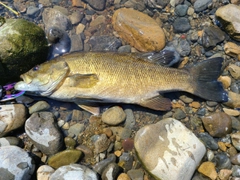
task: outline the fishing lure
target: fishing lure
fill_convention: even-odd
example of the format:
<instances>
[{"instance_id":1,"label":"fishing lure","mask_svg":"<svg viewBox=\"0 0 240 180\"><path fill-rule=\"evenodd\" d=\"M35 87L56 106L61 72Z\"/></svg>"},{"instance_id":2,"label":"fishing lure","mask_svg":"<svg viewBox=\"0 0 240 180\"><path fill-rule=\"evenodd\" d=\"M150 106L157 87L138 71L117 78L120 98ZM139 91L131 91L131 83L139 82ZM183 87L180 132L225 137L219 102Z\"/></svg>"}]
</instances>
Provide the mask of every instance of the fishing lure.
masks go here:
<instances>
[{"instance_id":1,"label":"fishing lure","mask_svg":"<svg viewBox=\"0 0 240 180\"><path fill-rule=\"evenodd\" d=\"M1 86L0 84L0 102L4 102L7 101L12 100L24 94L26 92L24 91L17 91L14 89L14 85L17 83L10 83L12 84L8 84L4 86Z\"/></svg>"}]
</instances>

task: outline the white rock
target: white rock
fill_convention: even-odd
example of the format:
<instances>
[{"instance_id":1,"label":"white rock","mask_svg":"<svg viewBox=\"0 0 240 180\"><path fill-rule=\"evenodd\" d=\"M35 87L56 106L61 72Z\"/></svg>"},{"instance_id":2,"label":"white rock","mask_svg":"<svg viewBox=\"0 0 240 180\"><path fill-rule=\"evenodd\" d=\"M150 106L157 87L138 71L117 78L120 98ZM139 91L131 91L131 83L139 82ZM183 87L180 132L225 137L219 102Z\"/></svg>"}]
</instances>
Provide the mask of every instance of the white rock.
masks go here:
<instances>
[{"instance_id":1,"label":"white rock","mask_svg":"<svg viewBox=\"0 0 240 180\"><path fill-rule=\"evenodd\" d=\"M70 164L72 165L63 166L59 168L51 175L49 180L57 180L55 179L62 180L89 180L98 180L96 173L92 170L85 166L77 164Z\"/></svg>"},{"instance_id":2,"label":"white rock","mask_svg":"<svg viewBox=\"0 0 240 180\"><path fill-rule=\"evenodd\" d=\"M153 175L156 179L167 180L190 180L195 170L199 164L206 151L206 149L202 142L199 141L197 137L180 122L172 118L167 118L155 124L149 125L142 128L136 133L134 145L138 155L140 159L147 171Z\"/></svg>"},{"instance_id":3,"label":"white rock","mask_svg":"<svg viewBox=\"0 0 240 180\"><path fill-rule=\"evenodd\" d=\"M55 170L51 167L47 165L43 165L39 167L37 171L37 180L49 180L49 179L51 175Z\"/></svg>"},{"instance_id":4,"label":"white rock","mask_svg":"<svg viewBox=\"0 0 240 180\"><path fill-rule=\"evenodd\" d=\"M1 176L0 179L4 179L25 180L31 179L31 175L33 174L35 167L34 163L33 165L32 163L32 159L27 152L20 148L16 146L2 146L4 147L0 147L0 172Z\"/></svg>"}]
</instances>

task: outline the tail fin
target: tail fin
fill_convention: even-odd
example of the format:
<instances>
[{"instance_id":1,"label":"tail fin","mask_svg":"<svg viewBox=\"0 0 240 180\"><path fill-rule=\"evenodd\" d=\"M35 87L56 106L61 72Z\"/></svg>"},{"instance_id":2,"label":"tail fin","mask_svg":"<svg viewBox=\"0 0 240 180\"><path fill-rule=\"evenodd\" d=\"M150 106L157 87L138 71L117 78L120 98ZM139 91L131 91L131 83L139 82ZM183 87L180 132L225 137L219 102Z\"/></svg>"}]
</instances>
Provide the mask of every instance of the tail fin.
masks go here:
<instances>
[{"instance_id":1,"label":"tail fin","mask_svg":"<svg viewBox=\"0 0 240 180\"><path fill-rule=\"evenodd\" d=\"M224 90L221 82L217 81L218 78L221 74L222 65L223 61L223 58L219 57L215 57L217 58L208 59L194 65L187 70L189 70L194 82L192 82L196 85L195 88L194 94L205 99L218 102L224 102L228 101L228 93Z\"/></svg>"}]
</instances>

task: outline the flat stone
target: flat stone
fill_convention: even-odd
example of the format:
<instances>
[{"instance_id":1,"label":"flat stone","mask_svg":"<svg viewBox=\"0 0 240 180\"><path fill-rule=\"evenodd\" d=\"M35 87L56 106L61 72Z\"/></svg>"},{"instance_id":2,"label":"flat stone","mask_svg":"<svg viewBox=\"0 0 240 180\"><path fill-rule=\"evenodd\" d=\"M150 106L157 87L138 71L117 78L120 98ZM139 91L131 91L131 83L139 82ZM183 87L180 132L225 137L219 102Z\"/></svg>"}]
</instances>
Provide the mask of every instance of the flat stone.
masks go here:
<instances>
[{"instance_id":1,"label":"flat stone","mask_svg":"<svg viewBox=\"0 0 240 180\"><path fill-rule=\"evenodd\" d=\"M29 107L29 114L31 114L35 112L47 110L51 107L50 106L46 101L39 101L33 105Z\"/></svg>"},{"instance_id":2,"label":"flat stone","mask_svg":"<svg viewBox=\"0 0 240 180\"><path fill-rule=\"evenodd\" d=\"M227 68L230 73L234 79L238 80L239 78L240 80L240 67L234 64L230 64Z\"/></svg>"},{"instance_id":3,"label":"flat stone","mask_svg":"<svg viewBox=\"0 0 240 180\"><path fill-rule=\"evenodd\" d=\"M25 129L26 133L36 147L45 154L48 155L52 155L58 152L61 148L63 144L62 134L61 133L54 121L54 115L50 112L41 112L37 113L33 113L27 120L25 124Z\"/></svg>"},{"instance_id":4,"label":"flat stone","mask_svg":"<svg viewBox=\"0 0 240 180\"><path fill-rule=\"evenodd\" d=\"M156 179L160 179L164 180L169 179L175 180L180 179L191 179L192 175L199 164L206 151L205 146L199 141L197 137L180 122L172 118L168 118L162 120L155 124L148 125L142 128L136 133L134 145L138 156L143 165L149 173L153 175ZM181 161L178 160L181 159Z\"/></svg>"},{"instance_id":5,"label":"flat stone","mask_svg":"<svg viewBox=\"0 0 240 180\"><path fill-rule=\"evenodd\" d=\"M240 40L240 25L239 27L240 20L238 16L238 15L240 12L240 7L237 5L231 4L227 4L229 5L222 6L218 8L215 14L216 18L220 21L221 24L223 29L234 39L238 41Z\"/></svg>"},{"instance_id":6,"label":"flat stone","mask_svg":"<svg viewBox=\"0 0 240 180\"><path fill-rule=\"evenodd\" d=\"M24 105L20 104L11 104L7 105L0 105L0 137L1 137L5 135L9 132L18 128L22 127L26 121L27 111Z\"/></svg>"},{"instance_id":7,"label":"flat stone","mask_svg":"<svg viewBox=\"0 0 240 180\"><path fill-rule=\"evenodd\" d=\"M239 116L240 114L240 112L238 110L226 108L223 108L223 111L230 116Z\"/></svg>"},{"instance_id":8,"label":"flat stone","mask_svg":"<svg viewBox=\"0 0 240 180\"><path fill-rule=\"evenodd\" d=\"M207 9L208 5L208 4L212 2L212 0L196 0L194 3L194 9L196 12L200 12L206 9Z\"/></svg>"},{"instance_id":9,"label":"flat stone","mask_svg":"<svg viewBox=\"0 0 240 180\"><path fill-rule=\"evenodd\" d=\"M0 147L0 171L1 177L0 179L6 180L9 179L22 180L22 179L26 180L30 180L32 175L34 172L35 168L35 164L33 164L33 160L32 159L27 152L20 148L16 146L2 146L4 147Z\"/></svg>"},{"instance_id":10,"label":"flat stone","mask_svg":"<svg viewBox=\"0 0 240 180\"><path fill-rule=\"evenodd\" d=\"M65 150L63 151L58 153L52 156L48 159L48 165L56 169L62 166L68 165L74 163L76 163L80 158L82 154L82 152L78 150Z\"/></svg>"},{"instance_id":11,"label":"flat stone","mask_svg":"<svg viewBox=\"0 0 240 180\"><path fill-rule=\"evenodd\" d=\"M107 124L110 125L117 125L123 122L126 118L126 114L121 107L117 106L113 106L115 107L112 107L108 109L104 112L103 111L102 117L102 121Z\"/></svg>"},{"instance_id":12,"label":"flat stone","mask_svg":"<svg viewBox=\"0 0 240 180\"><path fill-rule=\"evenodd\" d=\"M79 179L84 180L98 180L97 174L93 171L87 167L82 165L76 164L70 164L72 165L63 166L59 168L50 176L49 180L57 180L55 179L62 180L68 180L70 179L75 180Z\"/></svg>"},{"instance_id":13,"label":"flat stone","mask_svg":"<svg viewBox=\"0 0 240 180\"><path fill-rule=\"evenodd\" d=\"M106 1L107 0L83 0L90 5L93 9L101 11L105 9Z\"/></svg>"},{"instance_id":14,"label":"flat stone","mask_svg":"<svg viewBox=\"0 0 240 180\"><path fill-rule=\"evenodd\" d=\"M130 9L123 8L119 9L113 14L112 23L115 31L117 31L118 35L132 46L136 48L137 50L145 52L152 51L159 51L163 49L165 45L165 37L164 33L162 29L156 21L147 15L138 11L131 9Z\"/></svg>"},{"instance_id":15,"label":"flat stone","mask_svg":"<svg viewBox=\"0 0 240 180\"><path fill-rule=\"evenodd\" d=\"M240 46L239 46L236 44L232 42L227 42L224 46L224 50L227 55L234 57L238 57L238 60L240 60Z\"/></svg>"},{"instance_id":16,"label":"flat stone","mask_svg":"<svg viewBox=\"0 0 240 180\"><path fill-rule=\"evenodd\" d=\"M211 179L216 179L217 177L217 172L216 172L214 163L210 162L203 162L198 169L198 173L199 172L204 175L210 178Z\"/></svg>"}]
</instances>

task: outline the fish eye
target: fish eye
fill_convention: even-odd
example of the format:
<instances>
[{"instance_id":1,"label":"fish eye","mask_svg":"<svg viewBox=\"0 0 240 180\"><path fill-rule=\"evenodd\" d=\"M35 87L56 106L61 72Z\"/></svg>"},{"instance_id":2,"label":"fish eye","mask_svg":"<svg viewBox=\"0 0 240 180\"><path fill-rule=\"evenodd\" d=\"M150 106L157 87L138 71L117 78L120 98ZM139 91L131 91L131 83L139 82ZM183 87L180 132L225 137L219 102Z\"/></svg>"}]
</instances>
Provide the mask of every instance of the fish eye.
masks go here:
<instances>
[{"instance_id":1,"label":"fish eye","mask_svg":"<svg viewBox=\"0 0 240 180\"><path fill-rule=\"evenodd\" d=\"M33 67L32 69L33 71L37 71L39 68L38 64L37 66Z\"/></svg>"}]
</instances>

